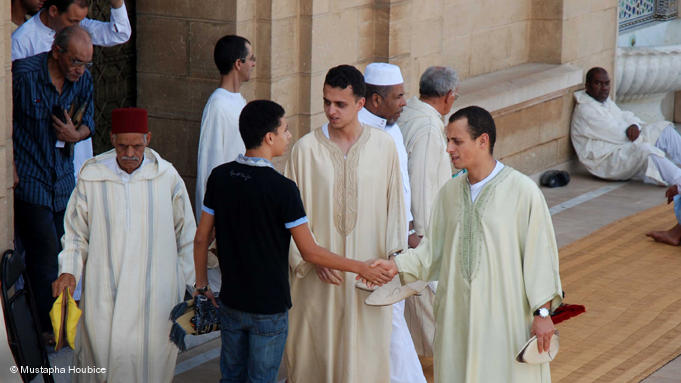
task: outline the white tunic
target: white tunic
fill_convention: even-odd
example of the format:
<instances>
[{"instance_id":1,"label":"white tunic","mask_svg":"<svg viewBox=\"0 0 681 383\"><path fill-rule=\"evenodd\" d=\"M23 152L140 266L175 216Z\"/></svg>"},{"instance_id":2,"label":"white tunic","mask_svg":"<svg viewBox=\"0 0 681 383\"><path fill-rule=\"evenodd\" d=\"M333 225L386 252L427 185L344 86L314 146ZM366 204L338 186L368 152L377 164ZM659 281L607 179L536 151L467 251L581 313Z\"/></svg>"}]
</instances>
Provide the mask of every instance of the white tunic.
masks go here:
<instances>
[{"instance_id":1,"label":"white tunic","mask_svg":"<svg viewBox=\"0 0 681 383\"><path fill-rule=\"evenodd\" d=\"M576 104L572 117L571 130L571 136L572 142L579 159L591 174L601 178L615 180L624 180L639 177L659 183L665 184L651 155L665 158L665 153L655 145L662 131L670 123L665 121L651 124L645 124L632 113L627 111L623 111L609 98L603 103L597 101L582 90L574 94ZM626 137L626 129L633 124L637 124L641 129L640 135L633 143Z\"/></svg>"},{"instance_id":2,"label":"white tunic","mask_svg":"<svg viewBox=\"0 0 681 383\"><path fill-rule=\"evenodd\" d=\"M364 107L358 114L358 118L361 123L380 129L388 133L393 139L395 143L399 159L400 168L404 193L404 199L407 223L411 222L413 218L411 211L411 189L409 180L408 163L408 158L402 134L399 127L396 123L389 126L386 124L387 120L377 116L370 112Z\"/></svg>"},{"instance_id":3,"label":"white tunic","mask_svg":"<svg viewBox=\"0 0 681 383\"><path fill-rule=\"evenodd\" d=\"M28 57L51 50L55 35L55 31L50 28L43 23L40 18L41 10L22 25L12 35L12 45L11 49L12 61ZM80 22L80 26L87 30L91 37L93 45L100 46L112 46L124 43L128 41L131 35L131 27L125 4L119 8L111 8L111 13L110 20L106 22L85 18Z\"/></svg>"},{"instance_id":4,"label":"white tunic","mask_svg":"<svg viewBox=\"0 0 681 383\"><path fill-rule=\"evenodd\" d=\"M106 374L74 374L75 381L144 382L170 382L173 378L178 349L169 340L171 324L168 318L172 308L183 299L186 286L194 283L193 242L196 228L190 202L184 183L174 167L151 149L146 149L144 165L131 174L127 182L109 168L115 154L113 150L86 161L65 213L65 233L62 239L63 250L59 255L59 273L72 273L78 281L82 273L83 289L80 305L83 312L78 328L74 361L75 366L107 367Z\"/></svg>"},{"instance_id":5,"label":"white tunic","mask_svg":"<svg viewBox=\"0 0 681 383\"><path fill-rule=\"evenodd\" d=\"M238 155L245 153L245 146L240 134L238 122L241 111L247 102L240 93L233 93L218 87L211 95L204 108L201 125L198 154L198 164L196 186L196 201L197 221L200 216L207 180L214 168L224 163L234 161Z\"/></svg>"},{"instance_id":6,"label":"white tunic","mask_svg":"<svg viewBox=\"0 0 681 383\"><path fill-rule=\"evenodd\" d=\"M51 50L55 35L55 31L43 24L40 18L40 11L27 21L12 34L11 52L13 61L36 55ZM94 45L103 46L111 46L127 42L131 34L131 26L129 21L125 4L119 8L112 8L109 23L86 18L81 21L80 25L90 33ZM93 157L93 147L91 137L74 144L74 175L76 178L84 162Z\"/></svg>"},{"instance_id":7,"label":"white tunic","mask_svg":"<svg viewBox=\"0 0 681 383\"><path fill-rule=\"evenodd\" d=\"M390 374L392 383L415 383L426 382L404 314L405 301L400 301L392 306L392 327L390 351ZM413 220L411 212L411 192L408 169L408 158L402 134L397 123L387 127L386 120L377 116L363 108L358 114L359 122L387 132L394 141L398 155L403 188L406 224Z\"/></svg>"}]
</instances>

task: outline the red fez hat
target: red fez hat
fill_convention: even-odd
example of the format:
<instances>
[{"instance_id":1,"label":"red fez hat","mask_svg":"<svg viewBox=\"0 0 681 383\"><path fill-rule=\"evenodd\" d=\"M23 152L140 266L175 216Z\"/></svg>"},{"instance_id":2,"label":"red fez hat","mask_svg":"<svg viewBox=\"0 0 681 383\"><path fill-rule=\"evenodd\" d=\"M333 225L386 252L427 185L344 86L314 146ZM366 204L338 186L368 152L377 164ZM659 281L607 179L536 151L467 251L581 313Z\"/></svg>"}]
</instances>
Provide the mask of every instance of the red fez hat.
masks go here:
<instances>
[{"instance_id":1,"label":"red fez hat","mask_svg":"<svg viewBox=\"0 0 681 383\"><path fill-rule=\"evenodd\" d=\"M140 108L117 108L112 111L112 125L111 132L112 134L127 133L148 133L148 125L147 110Z\"/></svg>"}]
</instances>

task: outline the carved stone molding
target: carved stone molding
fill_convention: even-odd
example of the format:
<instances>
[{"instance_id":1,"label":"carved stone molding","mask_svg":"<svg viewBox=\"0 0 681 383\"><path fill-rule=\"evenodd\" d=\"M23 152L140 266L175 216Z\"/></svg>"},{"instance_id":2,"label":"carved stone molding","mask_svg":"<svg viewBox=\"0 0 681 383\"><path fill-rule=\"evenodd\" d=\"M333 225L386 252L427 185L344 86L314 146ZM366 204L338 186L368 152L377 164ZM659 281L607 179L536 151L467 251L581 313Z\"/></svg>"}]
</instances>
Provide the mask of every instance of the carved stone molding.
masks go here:
<instances>
[{"instance_id":1,"label":"carved stone molding","mask_svg":"<svg viewBox=\"0 0 681 383\"><path fill-rule=\"evenodd\" d=\"M617 101L628 101L647 97L653 95L681 90L681 46L642 47L627 48L623 47L617 49L616 71Z\"/></svg>"}]
</instances>

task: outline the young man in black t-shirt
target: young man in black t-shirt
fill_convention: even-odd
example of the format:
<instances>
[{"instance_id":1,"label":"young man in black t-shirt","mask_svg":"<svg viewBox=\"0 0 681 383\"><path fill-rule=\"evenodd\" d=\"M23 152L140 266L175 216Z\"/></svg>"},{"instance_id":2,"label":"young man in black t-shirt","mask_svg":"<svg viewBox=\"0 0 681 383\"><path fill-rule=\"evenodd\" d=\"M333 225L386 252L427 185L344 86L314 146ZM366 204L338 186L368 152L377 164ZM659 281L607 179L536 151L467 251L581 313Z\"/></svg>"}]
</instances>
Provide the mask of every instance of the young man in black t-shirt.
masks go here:
<instances>
[{"instance_id":1,"label":"young man in black t-shirt","mask_svg":"<svg viewBox=\"0 0 681 383\"><path fill-rule=\"evenodd\" d=\"M288 256L291 235L305 261L330 268L357 273L361 278L379 285L392 280L394 273L334 254L316 244L309 229L299 191L295 183L277 172L271 164L272 158L284 154L291 138L282 107L272 101L257 100L247 104L240 115L239 128L247 150L234 161L216 167L209 176L199 224L194 242L197 293L206 295L220 310L222 345L220 365L223 380L270 382L275 380L282 356L288 331L288 309L292 306L288 278ZM208 245L214 227L222 276L222 282L218 306L207 282L206 262Z\"/></svg>"}]
</instances>

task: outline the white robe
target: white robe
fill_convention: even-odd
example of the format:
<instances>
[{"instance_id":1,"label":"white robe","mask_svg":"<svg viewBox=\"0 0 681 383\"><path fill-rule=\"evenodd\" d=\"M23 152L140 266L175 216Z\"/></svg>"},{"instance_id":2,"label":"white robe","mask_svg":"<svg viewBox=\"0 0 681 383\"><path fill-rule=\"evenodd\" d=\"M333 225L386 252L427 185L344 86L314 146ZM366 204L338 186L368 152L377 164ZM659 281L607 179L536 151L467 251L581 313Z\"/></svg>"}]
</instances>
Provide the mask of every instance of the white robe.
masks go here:
<instances>
[{"instance_id":1,"label":"white robe","mask_svg":"<svg viewBox=\"0 0 681 383\"><path fill-rule=\"evenodd\" d=\"M626 180L636 177L662 184L667 184L662 178L658 169L650 155L665 157L665 152L654 146L663 129L670 124L664 121L651 124L645 124L632 113L628 111L623 111L609 98L603 103L599 102L590 96L584 91L579 91L574 94L576 104L572 117L571 130L571 139L577 155L589 172L598 177L613 180ZM641 129L640 135L633 143L626 137L626 129L633 124L637 124Z\"/></svg>"},{"instance_id":2,"label":"white robe","mask_svg":"<svg viewBox=\"0 0 681 383\"><path fill-rule=\"evenodd\" d=\"M207 181L212 170L219 165L235 160L238 155L245 153L245 146L239 131L239 118L241 111L246 104L246 100L238 93L233 93L218 87L211 95L207 102L202 115L200 138L199 140L195 206L197 221L200 217Z\"/></svg>"},{"instance_id":3,"label":"white robe","mask_svg":"<svg viewBox=\"0 0 681 383\"><path fill-rule=\"evenodd\" d=\"M384 131L390 135L393 140L398 156L400 167L400 172L402 179L402 185L403 189L407 230L408 232L408 225L413 219L411 211L411 189L408 168L408 157L403 137L400 128L396 123L390 126L386 125L387 120L377 116L370 112L366 108L362 108L358 114L358 118L361 123Z\"/></svg>"},{"instance_id":4,"label":"white robe","mask_svg":"<svg viewBox=\"0 0 681 383\"><path fill-rule=\"evenodd\" d=\"M435 201L427 234L418 247L394 258L403 279L439 280L435 303L436 329L434 347L434 366L435 382L450 383L550 383L549 364L531 365L518 363L513 358L529 337L534 310L550 301L553 310L561 303L562 289L559 274L558 252L550 215L541 191L531 179L507 166L483 186L477 198L472 202L470 185L466 176L454 177L441 189Z\"/></svg>"},{"instance_id":5,"label":"white robe","mask_svg":"<svg viewBox=\"0 0 681 383\"><path fill-rule=\"evenodd\" d=\"M144 165L130 176L129 182L125 182L105 164L116 155L112 150L87 161L82 170L76 187L69 201L65 214L65 234L62 240L63 250L59 255L59 273L72 273L77 280L83 276L83 288L80 306L83 312L78 328L74 361L75 366L91 366L107 368L107 374L74 374L74 381L91 382L170 382L173 378L178 349L169 339L171 324L169 317L171 309L184 298L185 287L194 283L193 243L196 227L185 185L174 167L151 149L146 149Z\"/></svg>"},{"instance_id":6,"label":"white robe","mask_svg":"<svg viewBox=\"0 0 681 383\"><path fill-rule=\"evenodd\" d=\"M393 305L391 344L391 355L390 374L392 383L426 383L425 377L405 318L405 301L400 301ZM402 134L399 127L396 123L390 126L386 126L387 120L372 113L364 107L358 114L359 122L387 132L392 138L396 148L399 160L404 198L406 225L405 229L408 234L409 224L413 219L411 211L411 189L408 168L408 158Z\"/></svg>"}]
</instances>

